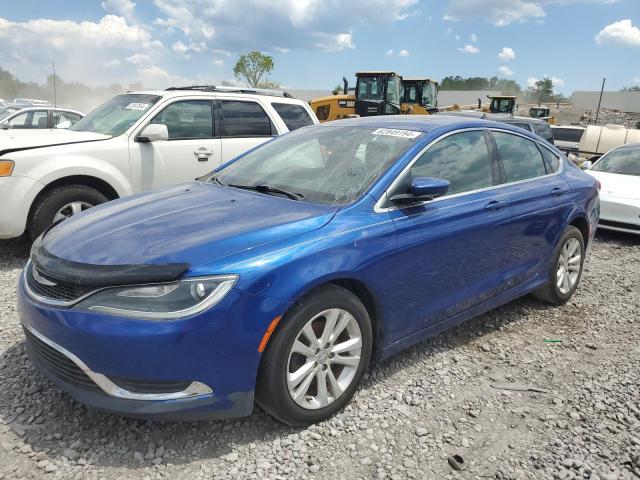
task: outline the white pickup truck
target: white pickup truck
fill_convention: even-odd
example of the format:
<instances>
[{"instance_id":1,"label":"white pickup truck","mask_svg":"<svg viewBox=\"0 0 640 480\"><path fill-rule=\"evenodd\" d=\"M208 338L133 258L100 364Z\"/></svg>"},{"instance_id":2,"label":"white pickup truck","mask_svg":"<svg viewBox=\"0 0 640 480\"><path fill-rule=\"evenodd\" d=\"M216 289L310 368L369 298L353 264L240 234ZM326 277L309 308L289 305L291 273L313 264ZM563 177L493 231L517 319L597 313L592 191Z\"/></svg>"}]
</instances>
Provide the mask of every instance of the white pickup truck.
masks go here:
<instances>
[{"instance_id":1,"label":"white pickup truck","mask_svg":"<svg viewBox=\"0 0 640 480\"><path fill-rule=\"evenodd\" d=\"M67 130L54 131L47 135L15 135L0 142L0 239L17 237L26 232L34 239L52 223L106 201L152 188L195 179L211 171L225 162L273 137L297 128L319 122L310 108L304 101L291 98L287 93L254 89L194 86L157 91L144 91L119 95L106 102Z\"/></svg>"}]
</instances>

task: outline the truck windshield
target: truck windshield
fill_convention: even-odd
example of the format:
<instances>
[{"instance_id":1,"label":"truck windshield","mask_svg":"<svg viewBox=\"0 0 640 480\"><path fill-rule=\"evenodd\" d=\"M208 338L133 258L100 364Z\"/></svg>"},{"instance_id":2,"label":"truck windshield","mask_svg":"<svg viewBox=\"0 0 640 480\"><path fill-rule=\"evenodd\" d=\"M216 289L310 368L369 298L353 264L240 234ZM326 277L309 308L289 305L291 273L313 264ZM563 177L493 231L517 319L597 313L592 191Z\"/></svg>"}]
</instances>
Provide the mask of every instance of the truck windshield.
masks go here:
<instances>
[{"instance_id":1,"label":"truck windshield","mask_svg":"<svg viewBox=\"0 0 640 480\"><path fill-rule=\"evenodd\" d=\"M382 77L378 76L369 76L365 77L358 77L357 86L357 98L364 100L382 100L383 98L384 87Z\"/></svg>"},{"instance_id":2,"label":"truck windshield","mask_svg":"<svg viewBox=\"0 0 640 480\"><path fill-rule=\"evenodd\" d=\"M144 94L126 94L119 95L109 100L88 114L69 129L73 131L82 131L93 132L111 136L118 136L123 133L131 126L159 100L159 96Z\"/></svg>"},{"instance_id":3,"label":"truck windshield","mask_svg":"<svg viewBox=\"0 0 640 480\"><path fill-rule=\"evenodd\" d=\"M422 106L430 108L434 108L437 106L436 97L436 87L434 83L424 83L422 89Z\"/></svg>"}]
</instances>

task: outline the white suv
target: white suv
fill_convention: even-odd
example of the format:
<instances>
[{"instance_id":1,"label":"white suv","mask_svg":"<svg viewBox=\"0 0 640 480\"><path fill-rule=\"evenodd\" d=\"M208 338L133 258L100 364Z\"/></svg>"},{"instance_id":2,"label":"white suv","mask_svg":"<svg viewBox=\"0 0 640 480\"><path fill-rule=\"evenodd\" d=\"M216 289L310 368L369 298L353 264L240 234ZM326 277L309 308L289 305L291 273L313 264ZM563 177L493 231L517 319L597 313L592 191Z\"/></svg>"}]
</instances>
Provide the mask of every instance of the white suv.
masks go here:
<instances>
[{"instance_id":1,"label":"white suv","mask_svg":"<svg viewBox=\"0 0 640 480\"><path fill-rule=\"evenodd\" d=\"M55 131L48 135L20 135L0 143L0 239L18 237L26 231L34 239L52 223L103 202L152 188L195 179L209 172L225 162L273 137L318 121L307 103L290 97L288 93L254 89L194 86L157 91L134 92L116 96L89 114L69 129Z\"/></svg>"}]
</instances>

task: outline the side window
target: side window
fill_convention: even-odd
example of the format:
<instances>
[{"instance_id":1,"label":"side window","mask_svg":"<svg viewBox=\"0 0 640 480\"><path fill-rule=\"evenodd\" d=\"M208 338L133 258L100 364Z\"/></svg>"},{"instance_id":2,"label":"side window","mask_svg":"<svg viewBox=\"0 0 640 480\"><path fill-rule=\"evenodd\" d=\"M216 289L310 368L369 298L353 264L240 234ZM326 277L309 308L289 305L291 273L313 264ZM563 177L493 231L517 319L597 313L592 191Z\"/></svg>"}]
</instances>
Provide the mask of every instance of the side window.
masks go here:
<instances>
[{"instance_id":1,"label":"side window","mask_svg":"<svg viewBox=\"0 0 640 480\"><path fill-rule=\"evenodd\" d=\"M482 131L471 131L451 135L438 142L426 151L414 164L411 169L411 176L416 177L420 176L441 178L449 181L451 185L448 193L453 194L493 186L491 159L487 145Z\"/></svg>"},{"instance_id":2,"label":"side window","mask_svg":"<svg viewBox=\"0 0 640 480\"><path fill-rule=\"evenodd\" d=\"M498 132L492 132L496 143L498 154L503 164L506 177L506 182L512 182L532 178L539 176L546 175L546 171L542 155L535 143L527 139L513 134Z\"/></svg>"},{"instance_id":3,"label":"side window","mask_svg":"<svg viewBox=\"0 0 640 480\"><path fill-rule=\"evenodd\" d=\"M282 119L289 130L292 131L298 128L313 124L313 121L305 108L299 105L284 103L272 103L273 107Z\"/></svg>"},{"instance_id":4,"label":"side window","mask_svg":"<svg viewBox=\"0 0 640 480\"><path fill-rule=\"evenodd\" d=\"M65 116L68 118L71 123L71 125L73 125L79 121L82 117L81 115L75 113L69 112L65 112Z\"/></svg>"},{"instance_id":5,"label":"side window","mask_svg":"<svg viewBox=\"0 0 640 480\"><path fill-rule=\"evenodd\" d=\"M163 124L167 126L169 136L169 140L204 139L213 138L213 120L212 103L208 100L187 100L173 103L168 106L157 115L151 122L153 124Z\"/></svg>"},{"instance_id":6,"label":"side window","mask_svg":"<svg viewBox=\"0 0 640 480\"><path fill-rule=\"evenodd\" d=\"M42 111L34 111L33 114L30 127L32 128L45 129L49 127L48 120L48 111L44 110Z\"/></svg>"},{"instance_id":7,"label":"side window","mask_svg":"<svg viewBox=\"0 0 640 480\"><path fill-rule=\"evenodd\" d=\"M243 101L221 100L222 108L223 126L222 137L258 137L271 136L276 133L272 128L271 122L268 116L258 103L250 101Z\"/></svg>"},{"instance_id":8,"label":"side window","mask_svg":"<svg viewBox=\"0 0 640 480\"><path fill-rule=\"evenodd\" d=\"M548 173L557 172L560 166L560 159L557 155L546 148L539 146L539 147L542 152L545 163L546 168Z\"/></svg>"},{"instance_id":9,"label":"side window","mask_svg":"<svg viewBox=\"0 0 640 480\"><path fill-rule=\"evenodd\" d=\"M69 112L57 111L53 113L53 120L54 128L62 129L66 129L70 127L74 124L80 119L79 115Z\"/></svg>"},{"instance_id":10,"label":"side window","mask_svg":"<svg viewBox=\"0 0 640 480\"><path fill-rule=\"evenodd\" d=\"M30 126L30 121L28 124L28 117L30 113L31 112L26 112L24 113L16 116L9 121L9 125L10 124L12 128L29 128Z\"/></svg>"}]
</instances>

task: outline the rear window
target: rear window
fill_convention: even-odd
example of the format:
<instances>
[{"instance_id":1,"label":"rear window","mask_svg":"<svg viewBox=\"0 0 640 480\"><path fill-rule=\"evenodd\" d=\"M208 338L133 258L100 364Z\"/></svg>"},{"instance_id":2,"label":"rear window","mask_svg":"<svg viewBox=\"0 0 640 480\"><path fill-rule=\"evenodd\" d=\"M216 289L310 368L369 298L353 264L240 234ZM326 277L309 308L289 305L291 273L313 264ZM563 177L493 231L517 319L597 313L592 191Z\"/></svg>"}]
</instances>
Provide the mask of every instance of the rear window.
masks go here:
<instances>
[{"instance_id":1,"label":"rear window","mask_svg":"<svg viewBox=\"0 0 640 480\"><path fill-rule=\"evenodd\" d=\"M272 103L272 105L287 127L291 131L305 126L312 125L313 121L305 108L299 105L286 103Z\"/></svg>"},{"instance_id":2,"label":"rear window","mask_svg":"<svg viewBox=\"0 0 640 480\"><path fill-rule=\"evenodd\" d=\"M223 121L222 137L259 137L270 136L276 133L267 114L257 102L245 101L221 100L221 106Z\"/></svg>"},{"instance_id":3,"label":"rear window","mask_svg":"<svg viewBox=\"0 0 640 480\"><path fill-rule=\"evenodd\" d=\"M552 128L552 132L554 140L572 142L579 143L581 139L582 135L585 130L576 128L575 129L567 128Z\"/></svg>"}]
</instances>

